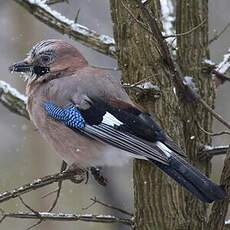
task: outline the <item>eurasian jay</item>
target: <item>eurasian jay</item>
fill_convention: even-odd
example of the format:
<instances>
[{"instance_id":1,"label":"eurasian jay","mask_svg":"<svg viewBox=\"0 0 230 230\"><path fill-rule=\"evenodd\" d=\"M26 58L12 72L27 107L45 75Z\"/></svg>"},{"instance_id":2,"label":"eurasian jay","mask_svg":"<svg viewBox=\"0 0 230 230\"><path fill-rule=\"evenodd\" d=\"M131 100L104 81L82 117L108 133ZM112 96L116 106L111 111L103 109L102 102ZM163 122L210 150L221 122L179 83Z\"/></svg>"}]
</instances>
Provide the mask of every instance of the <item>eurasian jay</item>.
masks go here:
<instances>
[{"instance_id":1,"label":"eurasian jay","mask_svg":"<svg viewBox=\"0 0 230 230\"><path fill-rule=\"evenodd\" d=\"M18 72L30 73L27 77L26 93L28 97L27 108L31 119L46 141L53 146L56 151L65 162L70 165L75 164L79 165L83 168L123 165L131 158L136 158L146 160L157 166L202 201L207 202L223 199L225 195L224 189L211 181L197 169L188 163L185 159L183 151L169 138L150 115L132 102L119 81L102 69L90 67L85 59L75 47L61 40L46 40L40 42L33 47L23 61L14 64L8 69Z\"/></svg>"}]
</instances>

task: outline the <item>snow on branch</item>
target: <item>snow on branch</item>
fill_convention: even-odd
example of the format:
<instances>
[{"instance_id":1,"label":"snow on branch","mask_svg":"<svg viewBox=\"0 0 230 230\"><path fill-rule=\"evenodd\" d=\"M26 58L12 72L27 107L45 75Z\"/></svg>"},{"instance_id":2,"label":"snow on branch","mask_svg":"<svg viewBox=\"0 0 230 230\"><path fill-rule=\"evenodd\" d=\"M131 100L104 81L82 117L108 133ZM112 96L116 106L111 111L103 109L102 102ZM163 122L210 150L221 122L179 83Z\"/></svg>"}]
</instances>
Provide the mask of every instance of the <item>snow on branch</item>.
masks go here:
<instances>
[{"instance_id":1,"label":"snow on branch","mask_svg":"<svg viewBox=\"0 0 230 230\"><path fill-rule=\"evenodd\" d=\"M207 145L203 147L205 148L200 152L200 159L211 158L215 156L220 155L226 154L229 148L229 146L228 145L218 146L212 146Z\"/></svg>"},{"instance_id":2,"label":"snow on branch","mask_svg":"<svg viewBox=\"0 0 230 230\"><path fill-rule=\"evenodd\" d=\"M50 212L52 211L46 212L39 212L35 211L23 202L21 195L29 192L43 187L53 183L62 181L67 180L71 180L75 178L75 176L79 176L81 172L78 170L67 170L52 175L44 176L46 177L36 179L30 183L28 183L12 190L0 193L0 203L19 197L23 204L33 213L16 212L18 213L8 213L2 210L0 216L0 224L7 218L13 218L32 219L39 220L39 222L32 226L35 226L43 221L47 220L56 221L82 221L87 222L108 223L118 223L126 225L133 225L132 219L126 219L109 215L104 215L82 214L74 214L54 213Z\"/></svg>"},{"instance_id":3,"label":"snow on branch","mask_svg":"<svg viewBox=\"0 0 230 230\"><path fill-rule=\"evenodd\" d=\"M58 213L44 212L28 213L24 212L12 213L6 213L2 211L0 222L0 223L7 218L12 218L31 219L45 221L47 220L52 221L81 221L85 222L104 223L117 223L127 225L133 225L133 223L131 219L127 219L118 217L111 215L103 215L83 214L76 214Z\"/></svg>"},{"instance_id":4,"label":"snow on branch","mask_svg":"<svg viewBox=\"0 0 230 230\"><path fill-rule=\"evenodd\" d=\"M24 95L20 93L14 88L12 87L7 83L3 81L0 81L0 102L5 106L11 111L28 119L30 118L26 109L26 105L27 97Z\"/></svg>"},{"instance_id":5,"label":"snow on branch","mask_svg":"<svg viewBox=\"0 0 230 230\"><path fill-rule=\"evenodd\" d=\"M0 195L0 203L4 202L13 198L19 197L20 196L31 191L35 190L53 183L65 180L69 180L74 179L76 175L79 175L79 171L77 170L68 170L61 172L36 179L33 181L24 185L20 186L9 191L1 192Z\"/></svg>"},{"instance_id":6,"label":"snow on branch","mask_svg":"<svg viewBox=\"0 0 230 230\"><path fill-rule=\"evenodd\" d=\"M66 34L70 37L80 42L85 45L94 49L106 55L115 56L115 42L113 38L104 34L100 34L86 27L74 22L74 20L71 20L54 10L43 1L41 0L14 0L18 3L38 19L52 28L64 34Z\"/></svg>"},{"instance_id":7,"label":"snow on branch","mask_svg":"<svg viewBox=\"0 0 230 230\"><path fill-rule=\"evenodd\" d=\"M204 68L206 69L213 74L215 82L216 87L217 87L222 84L226 81L230 81L230 48L229 48L226 54L223 55L223 60L218 64L215 63L210 60L204 60Z\"/></svg>"},{"instance_id":8,"label":"snow on branch","mask_svg":"<svg viewBox=\"0 0 230 230\"><path fill-rule=\"evenodd\" d=\"M225 73L230 72L230 49L229 47L228 51L224 56L222 62L219 63L217 67L217 71L223 74L227 74Z\"/></svg>"}]
</instances>

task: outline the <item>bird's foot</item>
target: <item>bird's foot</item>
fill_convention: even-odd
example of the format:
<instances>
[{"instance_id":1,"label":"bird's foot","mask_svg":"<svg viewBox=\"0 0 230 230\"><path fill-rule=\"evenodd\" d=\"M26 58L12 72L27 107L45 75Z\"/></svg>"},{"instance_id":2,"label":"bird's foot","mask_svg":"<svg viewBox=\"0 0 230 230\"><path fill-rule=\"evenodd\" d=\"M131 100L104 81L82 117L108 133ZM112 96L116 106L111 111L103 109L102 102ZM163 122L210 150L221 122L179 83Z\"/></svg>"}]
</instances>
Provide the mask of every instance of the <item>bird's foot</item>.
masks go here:
<instances>
[{"instance_id":1,"label":"bird's foot","mask_svg":"<svg viewBox=\"0 0 230 230\"><path fill-rule=\"evenodd\" d=\"M101 185L104 186L106 186L108 182L107 178L105 178L102 174L101 176L100 168L91 167L90 170L92 175L96 181L97 182Z\"/></svg>"},{"instance_id":2,"label":"bird's foot","mask_svg":"<svg viewBox=\"0 0 230 230\"><path fill-rule=\"evenodd\" d=\"M77 183L78 184L84 182L82 181L86 181L85 183L89 182L88 181L88 170L85 169L78 166L79 165L73 164L69 166L68 169L69 170L73 171L73 169L76 173L76 175L75 175L70 179L73 183Z\"/></svg>"}]
</instances>

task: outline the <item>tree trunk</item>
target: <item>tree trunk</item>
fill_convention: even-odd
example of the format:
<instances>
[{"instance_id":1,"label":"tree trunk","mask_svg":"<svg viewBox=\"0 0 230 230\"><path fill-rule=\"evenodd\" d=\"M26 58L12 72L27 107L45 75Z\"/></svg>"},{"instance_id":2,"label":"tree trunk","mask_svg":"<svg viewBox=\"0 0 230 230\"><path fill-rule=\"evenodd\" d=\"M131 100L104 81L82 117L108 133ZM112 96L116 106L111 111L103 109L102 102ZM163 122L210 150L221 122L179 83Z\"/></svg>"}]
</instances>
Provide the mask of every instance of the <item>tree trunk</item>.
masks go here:
<instances>
[{"instance_id":1,"label":"tree trunk","mask_svg":"<svg viewBox=\"0 0 230 230\"><path fill-rule=\"evenodd\" d=\"M176 10L176 33L179 34L190 30L198 25L202 24L198 29L186 36L179 36L177 39L177 62L181 69L184 76L192 76L201 97L212 107L214 106L214 102L215 92L213 88L213 83L210 75L202 71L202 63L204 59L209 59L208 40L208 0L178 0ZM210 161L206 160L201 162L197 153L199 152L200 146L210 144L211 138L199 129L199 125L206 130L212 130L212 116L203 106L194 104L184 103L181 100L181 106L182 110L181 119L184 125L183 127L186 150L188 156L195 166L208 175L210 172ZM207 206L190 195L188 196L189 201L186 208L187 212L190 216L189 220L189 229L205 229L207 218Z\"/></svg>"},{"instance_id":2,"label":"tree trunk","mask_svg":"<svg viewBox=\"0 0 230 230\"><path fill-rule=\"evenodd\" d=\"M156 117L161 125L166 131L183 149L185 146L190 158L203 170L208 172L208 164L205 162L198 162L196 156L200 144L207 144L210 140L204 135L200 133L196 123L196 119L207 130L211 130L211 117L201 107L189 104L188 106L179 98L175 95L173 81L166 76L167 67L161 56L159 51L160 47L159 43L152 34L147 31L148 25L146 19L142 14L140 9L133 0L125 1L115 0L111 0L111 5L112 19L114 23L114 35L116 43L119 66L122 71L122 78L124 82L130 84L144 80L158 86L160 91L160 99L154 98L154 89L150 90L136 91L130 88L129 93L135 101L142 105L145 109ZM192 197L182 188L157 168L144 161L136 160L134 164L133 174L134 178L134 195L135 219L136 229L141 230L164 229L203 229L206 222L206 206ZM202 58L207 57L207 20L201 30L196 31L197 40L193 40L195 34L191 33L185 37L180 37L178 54L183 73L193 75L199 89L205 89L201 92L203 98L212 105L213 101L213 95L210 81L201 72L201 64ZM196 0L188 1L190 5L190 12L181 10L186 1L182 0L177 3L177 14L180 13L177 17L177 30L183 32L188 30L200 23L205 18L207 18L207 1L202 1ZM160 4L159 0L149 0L146 6L154 17L158 19L159 26L162 28L160 20L161 15L160 10ZM189 43L185 43L187 36L190 38ZM191 18L191 10L193 12L194 22ZM191 140L191 136L195 136L195 138ZM185 113L182 118L182 112ZM190 17L190 22L187 18ZM196 113L196 115L190 115Z\"/></svg>"}]
</instances>

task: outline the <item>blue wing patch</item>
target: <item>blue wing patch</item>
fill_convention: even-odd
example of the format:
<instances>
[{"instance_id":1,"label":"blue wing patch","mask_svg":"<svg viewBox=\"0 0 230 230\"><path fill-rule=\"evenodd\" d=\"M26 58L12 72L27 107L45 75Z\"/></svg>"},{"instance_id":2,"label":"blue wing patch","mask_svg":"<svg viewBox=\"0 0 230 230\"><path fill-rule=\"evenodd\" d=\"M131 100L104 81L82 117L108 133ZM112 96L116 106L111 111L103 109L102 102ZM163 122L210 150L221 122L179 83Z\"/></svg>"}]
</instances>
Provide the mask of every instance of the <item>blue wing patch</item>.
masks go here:
<instances>
[{"instance_id":1,"label":"blue wing patch","mask_svg":"<svg viewBox=\"0 0 230 230\"><path fill-rule=\"evenodd\" d=\"M69 105L65 107L59 106L54 103L50 102L51 101L47 101L45 102L44 103L44 107L45 111L49 114L49 116L55 119L56 120L64 122L67 126L74 128L78 128L81 129L85 127L85 121L77 107L73 105Z\"/></svg>"}]
</instances>

